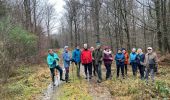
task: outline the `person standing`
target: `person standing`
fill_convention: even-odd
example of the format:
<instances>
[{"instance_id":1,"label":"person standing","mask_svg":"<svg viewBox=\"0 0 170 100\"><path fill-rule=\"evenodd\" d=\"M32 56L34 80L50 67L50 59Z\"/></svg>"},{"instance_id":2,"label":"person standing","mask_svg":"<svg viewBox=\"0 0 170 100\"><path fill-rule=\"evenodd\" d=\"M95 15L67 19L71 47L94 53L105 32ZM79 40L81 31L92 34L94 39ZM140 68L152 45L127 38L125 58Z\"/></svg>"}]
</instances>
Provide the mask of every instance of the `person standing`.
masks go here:
<instances>
[{"instance_id":1,"label":"person standing","mask_svg":"<svg viewBox=\"0 0 170 100\"><path fill-rule=\"evenodd\" d=\"M92 54L90 50L88 50L88 48L87 44L84 44L84 49L81 54L81 61L84 66L85 75L86 75L85 79L89 79L87 78L91 79L92 77Z\"/></svg>"},{"instance_id":2,"label":"person standing","mask_svg":"<svg viewBox=\"0 0 170 100\"><path fill-rule=\"evenodd\" d=\"M151 77L153 83L154 83L155 71L155 70L158 66L158 61L157 54L154 52L153 51L152 47L148 47L147 50L147 52L145 56L145 60L144 63L146 67L146 76L145 74L147 84L148 84L148 80L149 72Z\"/></svg>"},{"instance_id":3,"label":"person standing","mask_svg":"<svg viewBox=\"0 0 170 100\"><path fill-rule=\"evenodd\" d=\"M140 73L140 77L143 81L144 77L144 73L145 67L143 64L145 59L145 54L143 53L141 48L140 47L137 51L137 65Z\"/></svg>"},{"instance_id":4,"label":"person standing","mask_svg":"<svg viewBox=\"0 0 170 100\"><path fill-rule=\"evenodd\" d=\"M127 67L129 63L129 55L125 48L122 48L122 51L125 57L124 67L125 71L125 75L127 76L127 72L128 68Z\"/></svg>"},{"instance_id":5,"label":"person standing","mask_svg":"<svg viewBox=\"0 0 170 100\"><path fill-rule=\"evenodd\" d=\"M73 50L72 55L72 61L75 63L77 71L77 77L80 77L80 71L81 57L81 52L79 46L75 46L77 47Z\"/></svg>"},{"instance_id":6,"label":"person standing","mask_svg":"<svg viewBox=\"0 0 170 100\"><path fill-rule=\"evenodd\" d=\"M130 64L132 67L133 76L135 76L136 78L137 72L137 59L136 48L133 48L131 53L130 54Z\"/></svg>"},{"instance_id":7,"label":"person standing","mask_svg":"<svg viewBox=\"0 0 170 100\"><path fill-rule=\"evenodd\" d=\"M65 46L64 49L64 51L62 55L64 64L65 72L66 70L65 77L66 82L70 81L69 80L69 69L70 65L71 57L69 53L68 46Z\"/></svg>"},{"instance_id":8,"label":"person standing","mask_svg":"<svg viewBox=\"0 0 170 100\"><path fill-rule=\"evenodd\" d=\"M92 65L93 71L93 75L96 76L96 70L95 61L96 60L92 59ZM94 47L91 47L90 50L92 53L92 55L94 51Z\"/></svg>"},{"instance_id":9,"label":"person standing","mask_svg":"<svg viewBox=\"0 0 170 100\"><path fill-rule=\"evenodd\" d=\"M101 44L99 43L97 43L96 49L94 51L92 55L95 62L96 69L98 77L98 78L97 82L100 83L101 83L102 79L102 75L101 66L103 58L103 52L101 48Z\"/></svg>"},{"instance_id":10,"label":"person standing","mask_svg":"<svg viewBox=\"0 0 170 100\"><path fill-rule=\"evenodd\" d=\"M106 79L107 81L110 77L111 79L111 67L113 59L112 53L110 49L108 48L110 47L106 47L104 51L103 52L103 58L104 64L106 68Z\"/></svg>"},{"instance_id":11,"label":"person standing","mask_svg":"<svg viewBox=\"0 0 170 100\"><path fill-rule=\"evenodd\" d=\"M53 85L54 87L55 85L55 77L54 79L55 73L55 69L57 69L60 73L60 80L64 81L64 79L62 79L63 70L62 69L59 65L58 63L59 59L58 55L55 53L54 53L52 49L49 49L48 51L47 62L50 69L52 79Z\"/></svg>"},{"instance_id":12,"label":"person standing","mask_svg":"<svg viewBox=\"0 0 170 100\"><path fill-rule=\"evenodd\" d=\"M121 71L123 79L124 79L124 65L125 57L121 50L122 49L118 49L117 54L116 52L115 58L117 69L117 79L119 76L119 72L121 68Z\"/></svg>"}]
</instances>

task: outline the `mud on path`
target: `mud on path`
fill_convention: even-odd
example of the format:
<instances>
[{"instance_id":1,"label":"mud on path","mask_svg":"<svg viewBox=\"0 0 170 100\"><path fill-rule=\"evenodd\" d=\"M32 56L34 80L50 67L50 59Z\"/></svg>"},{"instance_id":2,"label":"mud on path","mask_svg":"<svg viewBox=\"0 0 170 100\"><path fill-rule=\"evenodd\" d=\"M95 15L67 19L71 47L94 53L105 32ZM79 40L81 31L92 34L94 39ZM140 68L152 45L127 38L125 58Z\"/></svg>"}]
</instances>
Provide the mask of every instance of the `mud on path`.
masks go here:
<instances>
[{"instance_id":1,"label":"mud on path","mask_svg":"<svg viewBox=\"0 0 170 100\"><path fill-rule=\"evenodd\" d=\"M77 87L81 89L82 90L81 93L84 93L82 94L86 95L86 93L90 96L92 100L113 100L113 98L109 91L109 88L105 86L105 83L104 82L100 83L97 83L97 76L93 76L92 79L85 79L84 68L84 66L81 66L81 77L79 80L76 76L76 72L74 72L74 78L76 79L73 79L73 75L70 75L71 83L65 83L59 86L58 89L55 90L55 94L54 92L51 100L64 100L63 97L59 99L58 97L59 97L64 94L60 92L62 92L64 91L62 89L66 87L72 87L77 88ZM85 100L82 98L76 98L76 95L75 98L71 98L69 95L67 99L72 100L77 100L81 99ZM102 73L104 77L105 75L105 69L103 66L103 70ZM70 68L70 74L72 74L72 68ZM63 95L68 94L65 91L66 91L68 90L65 90L64 93L66 93ZM106 80L103 77L104 81ZM72 91L70 90L68 89L69 90L67 91ZM72 94L75 95L75 93ZM87 92L82 92L85 91ZM79 95L78 93L77 95Z\"/></svg>"},{"instance_id":2,"label":"mud on path","mask_svg":"<svg viewBox=\"0 0 170 100\"><path fill-rule=\"evenodd\" d=\"M90 80L88 86L89 86L88 89L89 93L93 98L93 100L112 100L113 98L110 93L108 88L103 84L105 83L97 83L97 78L94 78Z\"/></svg>"}]
</instances>

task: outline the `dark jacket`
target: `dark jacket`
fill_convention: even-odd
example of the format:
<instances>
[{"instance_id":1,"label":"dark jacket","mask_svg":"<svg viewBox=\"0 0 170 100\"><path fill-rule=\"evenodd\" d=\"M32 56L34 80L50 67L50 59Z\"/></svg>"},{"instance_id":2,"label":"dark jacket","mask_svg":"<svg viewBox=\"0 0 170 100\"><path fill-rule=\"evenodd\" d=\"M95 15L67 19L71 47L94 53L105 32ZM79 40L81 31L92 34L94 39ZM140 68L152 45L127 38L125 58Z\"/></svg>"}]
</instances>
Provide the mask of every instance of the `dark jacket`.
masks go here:
<instances>
[{"instance_id":1,"label":"dark jacket","mask_svg":"<svg viewBox=\"0 0 170 100\"><path fill-rule=\"evenodd\" d=\"M103 53L102 49L95 49L93 52L92 57L93 57L95 61L95 65L101 64L103 59Z\"/></svg>"},{"instance_id":2,"label":"dark jacket","mask_svg":"<svg viewBox=\"0 0 170 100\"><path fill-rule=\"evenodd\" d=\"M105 65L108 64L112 64L113 58L110 50L109 52L108 52L104 50L103 53L103 60Z\"/></svg>"},{"instance_id":3,"label":"dark jacket","mask_svg":"<svg viewBox=\"0 0 170 100\"><path fill-rule=\"evenodd\" d=\"M137 57L137 64L142 65L141 63L144 63L145 58L145 54L141 53L142 54L138 54Z\"/></svg>"}]
</instances>

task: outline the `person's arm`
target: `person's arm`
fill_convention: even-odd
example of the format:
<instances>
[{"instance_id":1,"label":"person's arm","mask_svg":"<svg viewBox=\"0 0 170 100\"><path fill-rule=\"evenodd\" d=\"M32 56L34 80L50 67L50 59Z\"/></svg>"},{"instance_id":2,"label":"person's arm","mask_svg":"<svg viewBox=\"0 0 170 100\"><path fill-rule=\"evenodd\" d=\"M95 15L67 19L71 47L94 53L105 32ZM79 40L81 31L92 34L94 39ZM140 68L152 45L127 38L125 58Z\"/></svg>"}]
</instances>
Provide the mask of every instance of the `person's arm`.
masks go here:
<instances>
[{"instance_id":1,"label":"person's arm","mask_svg":"<svg viewBox=\"0 0 170 100\"><path fill-rule=\"evenodd\" d=\"M94 58L95 54L95 50L93 51L92 52L92 58L94 61L95 56Z\"/></svg>"},{"instance_id":2,"label":"person's arm","mask_svg":"<svg viewBox=\"0 0 170 100\"><path fill-rule=\"evenodd\" d=\"M83 60L83 52L82 50L80 57L82 64L84 63L82 62Z\"/></svg>"},{"instance_id":3,"label":"person's arm","mask_svg":"<svg viewBox=\"0 0 170 100\"><path fill-rule=\"evenodd\" d=\"M57 54L55 52L54 59L55 59L59 61L59 58Z\"/></svg>"},{"instance_id":4,"label":"person's arm","mask_svg":"<svg viewBox=\"0 0 170 100\"><path fill-rule=\"evenodd\" d=\"M72 54L72 60L74 63L75 59L75 51L73 51Z\"/></svg>"},{"instance_id":5,"label":"person's arm","mask_svg":"<svg viewBox=\"0 0 170 100\"><path fill-rule=\"evenodd\" d=\"M90 50L90 59L92 62L92 54Z\"/></svg>"},{"instance_id":6,"label":"person's arm","mask_svg":"<svg viewBox=\"0 0 170 100\"><path fill-rule=\"evenodd\" d=\"M115 56L115 61L117 61L117 53Z\"/></svg>"},{"instance_id":7,"label":"person's arm","mask_svg":"<svg viewBox=\"0 0 170 100\"><path fill-rule=\"evenodd\" d=\"M156 52L155 54L155 58L154 56L155 64L157 67L158 65L158 58Z\"/></svg>"},{"instance_id":8,"label":"person's arm","mask_svg":"<svg viewBox=\"0 0 170 100\"><path fill-rule=\"evenodd\" d=\"M125 60L125 56L123 54L123 57L121 61L122 62L126 61Z\"/></svg>"},{"instance_id":9,"label":"person's arm","mask_svg":"<svg viewBox=\"0 0 170 100\"><path fill-rule=\"evenodd\" d=\"M101 51L101 57L100 61L102 61L104 56L102 49Z\"/></svg>"},{"instance_id":10,"label":"person's arm","mask_svg":"<svg viewBox=\"0 0 170 100\"><path fill-rule=\"evenodd\" d=\"M49 57L47 57L47 62L50 67L53 63L55 61L53 60Z\"/></svg>"}]
</instances>

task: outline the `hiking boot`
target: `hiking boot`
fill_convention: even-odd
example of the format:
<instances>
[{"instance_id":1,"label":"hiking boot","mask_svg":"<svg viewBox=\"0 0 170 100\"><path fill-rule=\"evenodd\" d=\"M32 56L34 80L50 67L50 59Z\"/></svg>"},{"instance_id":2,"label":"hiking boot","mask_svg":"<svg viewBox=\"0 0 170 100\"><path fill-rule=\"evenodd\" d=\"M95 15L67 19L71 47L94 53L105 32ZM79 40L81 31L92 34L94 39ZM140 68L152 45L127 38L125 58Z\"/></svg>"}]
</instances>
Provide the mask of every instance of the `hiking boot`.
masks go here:
<instances>
[{"instance_id":1,"label":"hiking boot","mask_svg":"<svg viewBox=\"0 0 170 100\"><path fill-rule=\"evenodd\" d=\"M89 77L89 79L92 79L92 77Z\"/></svg>"},{"instance_id":2,"label":"hiking boot","mask_svg":"<svg viewBox=\"0 0 170 100\"><path fill-rule=\"evenodd\" d=\"M97 83L101 83L101 80L97 80Z\"/></svg>"},{"instance_id":3,"label":"hiking boot","mask_svg":"<svg viewBox=\"0 0 170 100\"><path fill-rule=\"evenodd\" d=\"M56 86L54 82L51 84L54 86Z\"/></svg>"},{"instance_id":4,"label":"hiking boot","mask_svg":"<svg viewBox=\"0 0 170 100\"><path fill-rule=\"evenodd\" d=\"M60 79L62 81L66 81L64 79Z\"/></svg>"}]
</instances>

